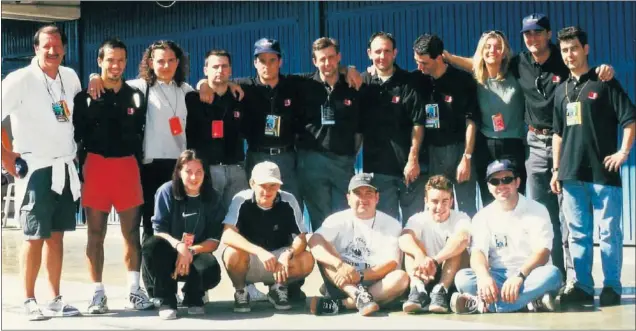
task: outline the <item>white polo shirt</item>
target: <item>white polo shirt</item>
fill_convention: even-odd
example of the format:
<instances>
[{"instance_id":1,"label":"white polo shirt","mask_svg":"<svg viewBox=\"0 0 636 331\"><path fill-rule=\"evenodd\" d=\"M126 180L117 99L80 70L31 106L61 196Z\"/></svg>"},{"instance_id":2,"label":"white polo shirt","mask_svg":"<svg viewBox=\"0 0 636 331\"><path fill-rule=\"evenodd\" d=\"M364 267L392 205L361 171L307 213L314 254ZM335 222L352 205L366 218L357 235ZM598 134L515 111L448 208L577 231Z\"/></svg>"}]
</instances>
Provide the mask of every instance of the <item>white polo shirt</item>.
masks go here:
<instances>
[{"instance_id":1,"label":"white polo shirt","mask_svg":"<svg viewBox=\"0 0 636 331\"><path fill-rule=\"evenodd\" d=\"M177 159L182 152L186 149L186 138L185 134L187 111L185 100L185 94L194 90L189 84L184 82L179 88L173 80L168 84L158 80L149 90L148 103L144 141L143 143L144 151L144 163L149 163L154 159ZM180 120L182 129L182 133L174 137L170 130L169 119L176 115ZM146 93L147 83L144 79L134 79L126 82L131 86L138 88L142 93Z\"/></svg>"},{"instance_id":2,"label":"white polo shirt","mask_svg":"<svg viewBox=\"0 0 636 331\"><path fill-rule=\"evenodd\" d=\"M320 234L327 241L333 244L344 261L354 266L358 271L395 260L400 266L401 260L401 255L398 245L398 238L402 230L400 222L388 215L380 211L376 211L376 215L373 219L363 220L356 217L350 209L335 213L326 218L322 225L315 233Z\"/></svg>"},{"instance_id":3,"label":"white polo shirt","mask_svg":"<svg viewBox=\"0 0 636 331\"><path fill-rule=\"evenodd\" d=\"M37 58L34 58L29 66L17 70L9 74L2 82L2 120L11 115L10 119L12 132L14 140L13 145L14 151L21 154L30 153L40 158L51 159L76 154L76 145L74 141L74 130L72 122L73 106L73 98L81 89L80 81L74 70L63 66L59 66L59 73L54 80L42 72L37 63ZM71 115L67 122L59 122L53 112L52 103L64 99Z\"/></svg>"},{"instance_id":4,"label":"white polo shirt","mask_svg":"<svg viewBox=\"0 0 636 331\"><path fill-rule=\"evenodd\" d=\"M428 211L420 212L410 217L404 229L409 229L413 231L415 235L424 245L428 256L432 257L439 253L444 247L448 239L462 231L470 232L471 223L470 218L466 213L458 211L451 210L449 217L445 222L436 222Z\"/></svg>"},{"instance_id":5,"label":"white polo shirt","mask_svg":"<svg viewBox=\"0 0 636 331\"><path fill-rule=\"evenodd\" d=\"M520 194L516 209L509 211L502 210L499 203L495 201L479 211L474 217L472 223L472 252L479 250L487 257L490 267L494 269L502 269L515 270L521 267L535 253L542 248L552 249L553 231L549 214L545 206ZM548 264L552 263L550 259Z\"/></svg>"}]
</instances>

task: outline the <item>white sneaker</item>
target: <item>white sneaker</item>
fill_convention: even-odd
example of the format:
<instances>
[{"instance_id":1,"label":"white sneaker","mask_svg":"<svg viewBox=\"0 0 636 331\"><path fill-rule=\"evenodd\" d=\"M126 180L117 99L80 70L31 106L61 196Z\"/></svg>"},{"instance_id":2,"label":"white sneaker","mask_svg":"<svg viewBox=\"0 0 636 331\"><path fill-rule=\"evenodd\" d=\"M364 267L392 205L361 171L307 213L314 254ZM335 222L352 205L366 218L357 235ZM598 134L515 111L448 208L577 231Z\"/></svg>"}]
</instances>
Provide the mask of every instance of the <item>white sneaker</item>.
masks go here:
<instances>
[{"instance_id":1,"label":"white sneaker","mask_svg":"<svg viewBox=\"0 0 636 331\"><path fill-rule=\"evenodd\" d=\"M527 309L531 312L552 312L556 311L556 305L555 296L550 293L546 293L542 296L532 301L527 304Z\"/></svg>"},{"instance_id":2,"label":"white sneaker","mask_svg":"<svg viewBox=\"0 0 636 331\"><path fill-rule=\"evenodd\" d=\"M142 288L138 287L137 289L130 292L128 296L128 303L126 308L130 309L139 310L143 310L154 309L155 305L148 297L147 293Z\"/></svg>"},{"instance_id":3,"label":"white sneaker","mask_svg":"<svg viewBox=\"0 0 636 331\"><path fill-rule=\"evenodd\" d=\"M95 291L95 292L89 305L87 310L88 314L103 314L109 311L107 304L107 298L104 292L105 291Z\"/></svg>"},{"instance_id":4,"label":"white sneaker","mask_svg":"<svg viewBox=\"0 0 636 331\"><path fill-rule=\"evenodd\" d=\"M159 316L161 319L168 320L172 320L177 318L177 309L174 309L168 306L161 306L159 310Z\"/></svg>"},{"instance_id":5,"label":"white sneaker","mask_svg":"<svg viewBox=\"0 0 636 331\"><path fill-rule=\"evenodd\" d=\"M250 284L246 286L246 289L250 296L250 301L253 302L260 302L269 301L268 296L264 293L259 291L254 284Z\"/></svg>"},{"instance_id":6,"label":"white sneaker","mask_svg":"<svg viewBox=\"0 0 636 331\"><path fill-rule=\"evenodd\" d=\"M58 317L67 317L80 315L80 311L76 308L72 306L67 304L62 300L62 296L57 296L47 305L46 309L47 313L51 316Z\"/></svg>"},{"instance_id":7,"label":"white sneaker","mask_svg":"<svg viewBox=\"0 0 636 331\"><path fill-rule=\"evenodd\" d=\"M149 298L149 299L153 304L155 308L160 308L163 302L164 301L160 298L156 298L152 297L154 298Z\"/></svg>"},{"instance_id":8,"label":"white sneaker","mask_svg":"<svg viewBox=\"0 0 636 331\"><path fill-rule=\"evenodd\" d=\"M25 313L29 321L38 321L48 319L42 312L34 298L30 298L25 301L24 304Z\"/></svg>"}]
</instances>

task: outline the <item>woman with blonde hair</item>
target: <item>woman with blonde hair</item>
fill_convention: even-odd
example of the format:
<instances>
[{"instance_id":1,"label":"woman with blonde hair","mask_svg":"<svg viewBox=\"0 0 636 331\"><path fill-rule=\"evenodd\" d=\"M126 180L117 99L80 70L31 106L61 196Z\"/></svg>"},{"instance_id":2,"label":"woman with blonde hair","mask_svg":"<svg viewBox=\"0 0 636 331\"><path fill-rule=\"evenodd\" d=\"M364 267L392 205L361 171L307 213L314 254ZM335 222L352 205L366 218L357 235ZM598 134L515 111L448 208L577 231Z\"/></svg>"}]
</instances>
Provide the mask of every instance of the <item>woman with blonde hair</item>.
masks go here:
<instances>
[{"instance_id":1,"label":"woman with blonde hair","mask_svg":"<svg viewBox=\"0 0 636 331\"><path fill-rule=\"evenodd\" d=\"M487 165L497 159L509 159L516 163L521 181L519 192L525 192L526 172L524 167L526 148L524 144L525 132L524 116L525 104L525 98L517 79L518 74L514 72L515 65L510 63L513 59L508 41L502 32L496 30L486 32L481 36L475 53L472 59L472 68L469 61L451 61L466 70L472 70L477 83L477 98L481 112L479 132L476 136L476 151L474 160L484 207L494 199L488 191L485 177Z\"/></svg>"}]
</instances>

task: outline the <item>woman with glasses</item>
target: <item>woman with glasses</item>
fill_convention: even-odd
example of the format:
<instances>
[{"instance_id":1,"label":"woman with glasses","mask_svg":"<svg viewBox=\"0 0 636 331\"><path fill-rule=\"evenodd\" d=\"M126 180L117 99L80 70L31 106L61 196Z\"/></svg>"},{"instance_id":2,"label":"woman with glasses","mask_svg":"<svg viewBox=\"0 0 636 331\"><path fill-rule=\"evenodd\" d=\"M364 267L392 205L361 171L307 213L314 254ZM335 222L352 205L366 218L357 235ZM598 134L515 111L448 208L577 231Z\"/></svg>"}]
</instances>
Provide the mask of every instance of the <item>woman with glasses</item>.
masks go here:
<instances>
[{"instance_id":1,"label":"woman with glasses","mask_svg":"<svg viewBox=\"0 0 636 331\"><path fill-rule=\"evenodd\" d=\"M486 184L486 168L493 160L506 158L515 163L519 170L520 183L519 192L525 192L526 173L524 167L526 148L524 144L525 132L524 116L525 102L523 92L516 78L509 69L512 56L510 46L504 34L499 31L491 31L483 34L479 41L473 60L472 70L477 84L477 98L481 112L480 121L481 119L480 131L476 137L475 165L484 206L493 201Z\"/></svg>"}]
</instances>

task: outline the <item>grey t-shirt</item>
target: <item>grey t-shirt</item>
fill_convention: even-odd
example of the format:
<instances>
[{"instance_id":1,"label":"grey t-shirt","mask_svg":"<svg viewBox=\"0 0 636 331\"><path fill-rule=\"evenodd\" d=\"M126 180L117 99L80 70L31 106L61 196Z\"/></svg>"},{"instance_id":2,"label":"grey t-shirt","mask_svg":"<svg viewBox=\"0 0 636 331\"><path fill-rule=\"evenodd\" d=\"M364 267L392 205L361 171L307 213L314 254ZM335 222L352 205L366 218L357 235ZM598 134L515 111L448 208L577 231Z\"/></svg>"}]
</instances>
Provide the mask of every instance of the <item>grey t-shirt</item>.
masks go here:
<instances>
[{"instance_id":1,"label":"grey t-shirt","mask_svg":"<svg viewBox=\"0 0 636 331\"><path fill-rule=\"evenodd\" d=\"M488 79L484 85L477 84L477 95L478 101L481 111L481 125L480 132L489 138L518 138L523 139L525 135L524 113L525 109L523 92L516 78L509 71L503 80Z\"/></svg>"}]
</instances>

